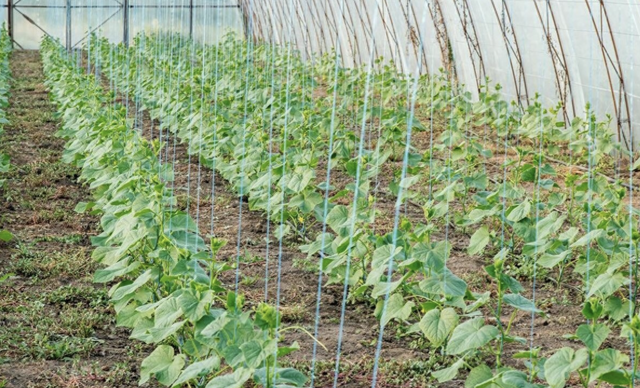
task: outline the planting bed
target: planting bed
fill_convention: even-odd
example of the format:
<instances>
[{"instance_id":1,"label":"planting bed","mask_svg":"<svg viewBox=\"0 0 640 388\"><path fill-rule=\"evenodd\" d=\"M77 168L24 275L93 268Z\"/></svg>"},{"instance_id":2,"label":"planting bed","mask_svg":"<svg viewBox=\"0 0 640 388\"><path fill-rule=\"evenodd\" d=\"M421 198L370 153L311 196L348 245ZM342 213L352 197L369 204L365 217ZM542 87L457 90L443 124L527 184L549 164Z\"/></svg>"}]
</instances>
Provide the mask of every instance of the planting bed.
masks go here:
<instances>
[{"instance_id":1,"label":"planting bed","mask_svg":"<svg viewBox=\"0 0 640 388\"><path fill-rule=\"evenodd\" d=\"M10 156L11 166L3 173L0 228L13 234L0 244L0 386L128 386L136 383L196 387L427 387L634 387L639 376L640 319L637 306L638 264L638 157L617 144L606 123L589 113L566 126L554 110L534 101L525 109L502 101L497 90L485 88L476 102L443 75L414 79L376 62L365 69L342 69L332 56L305 63L289 48L247 43L230 36L217 46L199 46L179 34L140 35L129 48L92 37L83 51L68 53L56 41L45 39L41 52L13 52L13 86L1 152Z\"/></svg>"}]
</instances>

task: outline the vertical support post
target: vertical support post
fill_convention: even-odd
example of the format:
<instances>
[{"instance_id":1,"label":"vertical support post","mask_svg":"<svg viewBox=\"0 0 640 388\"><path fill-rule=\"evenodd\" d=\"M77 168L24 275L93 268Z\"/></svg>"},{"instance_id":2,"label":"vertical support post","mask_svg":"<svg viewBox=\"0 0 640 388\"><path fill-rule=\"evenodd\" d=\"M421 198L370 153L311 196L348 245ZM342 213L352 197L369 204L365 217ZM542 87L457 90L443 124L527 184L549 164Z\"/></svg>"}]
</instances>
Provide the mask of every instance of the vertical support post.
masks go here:
<instances>
[{"instance_id":1,"label":"vertical support post","mask_svg":"<svg viewBox=\"0 0 640 388\"><path fill-rule=\"evenodd\" d=\"M129 18L130 14L130 1L128 0L123 0L123 42L126 48L127 47L129 46L130 34L129 28L130 26Z\"/></svg>"},{"instance_id":2,"label":"vertical support post","mask_svg":"<svg viewBox=\"0 0 640 388\"><path fill-rule=\"evenodd\" d=\"M13 47L14 35L14 30L13 9L13 0L7 0L7 8L8 12L7 17L7 24L8 34L12 45Z\"/></svg>"},{"instance_id":3,"label":"vertical support post","mask_svg":"<svg viewBox=\"0 0 640 388\"><path fill-rule=\"evenodd\" d=\"M71 25L71 0L67 0L66 3L66 46L67 50L70 50L72 46Z\"/></svg>"},{"instance_id":4,"label":"vertical support post","mask_svg":"<svg viewBox=\"0 0 640 388\"><path fill-rule=\"evenodd\" d=\"M194 4L193 0L190 0L189 9L189 35L190 39L193 39L194 25Z\"/></svg>"}]
</instances>

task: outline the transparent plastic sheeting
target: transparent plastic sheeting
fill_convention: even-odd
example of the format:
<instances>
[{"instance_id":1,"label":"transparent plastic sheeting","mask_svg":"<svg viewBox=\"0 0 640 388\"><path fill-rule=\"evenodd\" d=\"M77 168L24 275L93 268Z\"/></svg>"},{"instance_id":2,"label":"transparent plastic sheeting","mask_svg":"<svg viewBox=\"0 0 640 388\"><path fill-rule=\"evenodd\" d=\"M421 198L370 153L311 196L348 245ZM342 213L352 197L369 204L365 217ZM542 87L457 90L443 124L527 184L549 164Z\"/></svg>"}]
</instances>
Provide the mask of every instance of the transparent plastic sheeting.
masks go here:
<instances>
[{"instance_id":1,"label":"transparent plastic sheeting","mask_svg":"<svg viewBox=\"0 0 640 388\"><path fill-rule=\"evenodd\" d=\"M14 38L19 47L27 49L37 49L43 36L47 34L65 43L67 18L70 15L71 35L71 47L81 47L87 36L87 32L99 29L101 35L114 42L121 42L124 37L124 23L123 0L71 0L68 4L66 0L13 0ZM242 35L243 23L237 0L129 0L129 36L132 37L143 31L150 33L169 30L189 34L193 22L193 37L199 41L214 42L230 30ZM7 9L6 2L0 17L0 22L7 22ZM205 27L201 14L205 8L208 16ZM192 15L189 8L192 3L194 7L193 21L189 20ZM67 4L72 8L67 13Z\"/></svg>"},{"instance_id":2,"label":"transparent plastic sheeting","mask_svg":"<svg viewBox=\"0 0 640 388\"><path fill-rule=\"evenodd\" d=\"M563 116L567 122L576 116L584 117L586 103L590 103L598 118L612 117L612 127L621 141L630 146L632 129L636 147L640 139L640 115L634 115L640 107L640 72L634 72L640 62L640 52L634 53L640 46L640 1L636 0L343 0L240 0L250 33L256 38L279 44L291 43L308 59L314 54L331 52L335 47L345 66L361 66L378 57L393 60L400 70L407 72L437 73L442 67L477 98L479 88L489 77L491 85L500 84L505 98L517 101L526 106L538 92L544 105L563 104Z\"/></svg>"}]
</instances>

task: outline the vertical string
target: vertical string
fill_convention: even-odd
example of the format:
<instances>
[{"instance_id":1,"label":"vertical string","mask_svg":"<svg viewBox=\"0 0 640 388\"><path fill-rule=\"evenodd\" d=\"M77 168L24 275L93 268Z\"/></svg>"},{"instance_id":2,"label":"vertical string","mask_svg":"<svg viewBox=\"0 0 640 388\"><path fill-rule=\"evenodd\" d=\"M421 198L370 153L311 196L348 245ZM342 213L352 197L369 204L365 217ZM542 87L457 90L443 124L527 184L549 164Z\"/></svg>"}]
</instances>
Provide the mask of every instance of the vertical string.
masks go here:
<instances>
[{"instance_id":1,"label":"vertical string","mask_svg":"<svg viewBox=\"0 0 640 388\"><path fill-rule=\"evenodd\" d=\"M350 275L353 239L357 214L357 210L360 187L360 182L362 171L362 164L367 116L366 114L369 102L369 97L371 90L371 76L375 59L373 54L376 40L374 34L372 34L369 50L370 55L367 66L366 75L366 80L362 113L363 111L357 157L358 159L352 206L349 229L350 233L344 279L343 295L341 305L341 312L336 355L333 386L335 388L338 386L338 382L340 362L344 330L345 317ZM374 15L372 25L372 31L376 30L380 15L377 11L379 5L379 1L375 0Z\"/></svg>"},{"instance_id":2,"label":"vertical string","mask_svg":"<svg viewBox=\"0 0 640 388\"><path fill-rule=\"evenodd\" d=\"M340 35L340 30L336 27L336 45L334 65L334 76L332 104L326 167L325 186L323 204L323 209L321 243L318 262L318 270L316 302L314 326L314 338L318 338L318 334L320 321L320 312L322 293L323 275L323 262L326 242L327 230L327 218L329 210L329 198L332 166L331 159L333 152L337 110L338 86L340 63L341 42ZM317 361L317 351L318 343L314 340L312 352L310 387L313 388L315 381L315 373ZM340 5L340 13L341 27L344 23L344 16L345 0L341 0Z\"/></svg>"},{"instance_id":3,"label":"vertical string","mask_svg":"<svg viewBox=\"0 0 640 388\"><path fill-rule=\"evenodd\" d=\"M403 202L404 187L401 183L398 189L398 193L395 206L392 246L390 253L386 276L386 287L384 300L381 315L381 320L375 355L371 388L376 388L384 332L386 326L384 317L386 313L391 292L393 269L395 262L395 251L398 244L398 232L400 216L400 212ZM402 169L400 179L400 183L406 178L409 160L409 155L411 147L411 140L414 121L418 87L420 76L423 70L423 56L419 55L417 71L413 79L413 83L410 89L409 112L407 123L406 135ZM426 21L427 11L427 7L424 7L421 23L424 25ZM419 37L420 42L418 52L422 51L424 47L423 37Z\"/></svg>"},{"instance_id":4,"label":"vertical string","mask_svg":"<svg viewBox=\"0 0 640 388\"><path fill-rule=\"evenodd\" d=\"M242 226L243 198L245 194L245 183L246 153L246 146L248 119L249 88L250 82L252 64L253 46L252 33L249 33L246 41L246 49L244 101L244 111L242 125L242 157L240 173L239 196L239 201L238 230L237 235L236 258L235 285L235 292L237 296L239 291L240 269L241 246ZM249 14L251 14L253 0L249 0ZM252 20L249 23L249 32L252 28ZM236 310L237 312L237 303Z\"/></svg>"},{"instance_id":5,"label":"vertical string","mask_svg":"<svg viewBox=\"0 0 640 388\"><path fill-rule=\"evenodd\" d=\"M287 182L287 164L288 146L287 142L289 135L289 113L291 102L291 87L293 60L292 45L293 47L292 36L293 32L292 23L289 23L288 34L289 40L287 44L287 70L285 92L285 112L283 133L282 140L283 144L282 149L282 185L281 190L284 194ZM280 311L281 289L283 245L284 236L281 235L284 228L284 223L285 207L283 203L280 213L280 231L278 251L277 274L276 307L276 311L277 317L275 330L276 348L273 354L275 364L277 365L278 357L277 345L279 341L280 337L279 327L280 323ZM289 9L293 14L293 0L289 0ZM273 374L273 386L275 386L277 375Z\"/></svg>"}]
</instances>

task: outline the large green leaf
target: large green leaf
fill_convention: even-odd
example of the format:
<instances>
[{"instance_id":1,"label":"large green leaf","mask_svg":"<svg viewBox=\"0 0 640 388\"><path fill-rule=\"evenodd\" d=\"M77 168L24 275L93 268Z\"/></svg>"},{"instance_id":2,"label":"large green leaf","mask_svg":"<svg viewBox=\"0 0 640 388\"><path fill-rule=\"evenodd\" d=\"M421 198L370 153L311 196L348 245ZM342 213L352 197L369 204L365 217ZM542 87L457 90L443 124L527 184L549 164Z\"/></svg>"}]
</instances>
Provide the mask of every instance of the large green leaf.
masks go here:
<instances>
[{"instance_id":1,"label":"large green leaf","mask_svg":"<svg viewBox=\"0 0 640 388\"><path fill-rule=\"evenodd\" d=\"M608 377L614 377L616 372L623 368L625 364L629 362L629 358L630 357L616 349L604 349L597 352L590 368L590 377L589 382L592 382L608 374L613 374ZM624 379L618 383L624 384ZM604 380L610 382L612 381Z\"/></svg>"},{"instance_id":2,"label":"large green leaf","mask_svg":"<svg viewBox=\"0 0 640 388\"><path fill-rule=\"evenodd\" d=\"M484 364L482 364L472 369L466 379L464 387L467 388L474 388L478 387L487 388L502 388L496 384L491 382L494 378L491 368Z\"/></svg>"},{"instance_id":3,"label":"large green leaf","mask_svg":"<svg viewBox=\"0 0 640 388\"><path fill-rule=\"evenodd\" d=\"M536 308L535 304L530 300L519 294L508 294L503 297L503 302L519 310L529 312L540 312L540 310Z\"/></svg>"},{"instance_id":4,"label":"large green leaf","mask_svg":"<svg viewBox=\"0 0 640 388\"><path fill-rule=\"evenodd\" d=\"M432 376L436 378L438 382L443 383L451 380L455 378L458 374L459 370L464 364L464 359L459 359L450 366L441 370L432 373Z\"/></svg>"},{"instance_id":5,"label":"large green leaf","mask_svg":"<svg viewBox=\"0 0 640 388\"><path fill-rule=\"evenodd\" d=\"M340 205L333 207L328 214L326 220L327 225L329 225L333 230L337 232L347 224L349 219L349 213L347 207Z\"/></svg>"},{"instance_id":6,"label":"large green leaf","mask_svg":"<svg viewBox=\"0 0 640 388\"><path fill-rule=\"evenodd\" d=\"M441 345L446 339L453 329L457 326L459 319L458 315L453 308L446 308L442 310L438 309L431 310L425 314L419 323L419 327L420 329L431 343L436 347Z\"/></svg>"},{"instance_id":7,"label":"large green leaf","mask_svg":"<svg viewBox=\"0 0 640 388\"><path fill-rule=\"evenodd\" d=\"M584 343L586 347L592 351L596 351L602 344L606 339L610 332L610 329L606 325L602 324L593 324L595 325L581 324L576 331L576 336Z\"/></svg>"},{"instance_id":8,"label":"large green leaf","mask_svg":"<svg viewBox=\"0 0 640 388\"><path fill-rule=\"evenodd\" d=\"M289 206L293 208L298 208L303 214L307 214L313 211L317 205L323 202L323 197L319 193L315 192L303 192L291 198L289 202Z\"/></svg>"},{"instance_id":9,"label":"large green leaf","mask_svg":"<svg viewBox=\"0 0 640 388\"><path fill-rule=\"evenodd\" d=\"M505 387L522 388L544 388L544 386L539 384L533 384L529 382L529 377L527 374L520 371L510 370L503 373L502 377L502 381Z\"/></svg>"},{"instance_id":10,"label":"large green leaf","mask_svg":"<svg viewBox=\"0 0 640 388\"><path fill-rule=\"evenodd\" d=\"M537 264L543 267L548 268L552 268L564 260L567 256L571 254L571 250L567 250L557 254L553 254L545 253L538 259Z\"/></svg>"},{"instance_id":11,"label":"large green leaf","mask_svg":"<svg viewBox=\"0 0 640 388\"><path fill-rule=\"evenodd\" d=\"M589 290L588 297L590 297L596 294L602 298L606 298L611 295L619 289L624 285L628 283L629 278L618 272L606 272L606 273L599 275L594 281Z\"/></svg>"},{"instance_id":12,"label":"large green leaf","mask_svg":"<svg viewBox=\"0 0 640 388\"><path fill-rule=\"evenodd\" d=\"M393 319L404 320L408 319L415 304L413 301L405 301L401 294L395 293L389 297L386 307L383 312L384 300L379 300L376 310L376 314L380 319L384 327Z\"/></svg>"},{"instance_id":13,"label":"large green leaf","mask_svg":"<svg viewBox=\"0 0 640 388\"><path fill-rule=\"evenodd\" d=\"M451 355L461 354L467 351L477 349L485 345L495 338L499 335L499 330L494 326L484 324L484 318L479 317L466 321L455 328L447 345L446 352Z\"/></svg>"},{"instance_id":14,"label":"large green leaf","mask_svg":"<svg viewBox=\"0 0 640 388\"><path fill-rule=\"evenodd\" d=\"M215 355L214 355L206 359L192 364L185 368L175 382L173 383L174 387L177 387L184 383L188 381L196 378L202 375L206 375L210 373L215 370L219 369L220 365L220 359Z\"/></svg>"},{"instance_id":15,"label":"large green leaf","mask_svg":"<svg viewBox=\"0 0 640 388\"><path fill-rule=\"evenodd\" d=\"M586 349L582 348L577 351L567 347L560 349L545 362L545 378L552 388L560 388L564 387L571 374L580 368L587 361L588 353Z\"/></svg>"},{"instance_id":16,"label":"large green leaf","mask_svg":"<svg viewBox=\"0 0 640 388\"><path fill-rule=\"evenodd\" d=\"M139 384L141 385L145 383L150 379L151 375L170 368L174 360L174 350L171 346L165 345L160 345L146 358L142 361L140 373L140 379Z\"/></svg>"},{"instance_id":17,"label":"large green leaf","mask_svg":"<svg viewBox=\"0 0 640 388\"><path fill-rule=\"evenodd\" d=\"M111 296L112 300L117 301L129 294L133 293L141 287L153 277L153 270L147 270L142 274L133 282L129 284L125 284L119 287L115 290Z\"/></svg>"},{"instance_id":18,"label":"large green leaf","mask_svg":"<svg viewBox=\"0 0 640 388\"><path fill-rule=\"evenodd\" d=\"M591 231L582 237L572 244L571 243L571 248L579 247L584 246L588 244L593 240L598 238L604 235L605 231L601 229L596 229Z\"/></svg>"},{"instance_id":19,"label":"large green leaf","mask_svg":"<svg viewBox=\"0 0 640 388\"><path fill-rule=\"evenodd\" d=\"M218 376L209 381L205 388L242 388L247 381L252 377L253 373L252 369L243 368L239 368L234 371L234 373L220 376Z\"/></svg>"},{"instance_id":20,"label":"large green leaf","mask_svg":"<svg viewBox=\"0 0 640 388\"><path fill-rule=\"evenodd\" d=\"M531 208L531 204L528 200L524 200L524 201L510 211L506 218L510 221L514 222L518 222L525 218L529 216Z\"/></svg>"},{"instance_id":21,"label":"large green leaf","mask_svg":"<svg viewBox=\"0 0 640 388\"><path fill-rule=\"evenodd\" d=\"M180 295L177 301L180 307L184 313L187 319L193 322L196 322L205 315L206 309L211 306L214 296L212 292L208 290L202 293L196 293L190 290L188 290Z\"/></svg>"},{"instance_id":22,"label":"large green leaf","mask_svg":"<svg viewBox=\"0 0 640 388\"><path fill-rule=\"evenodd\" d=\"M490 234L487 228L483 226L480 228L472 235L468 249L468 252L471 256L479 253L487 246L490 241Z\"/></svg>"}]
</instances>

